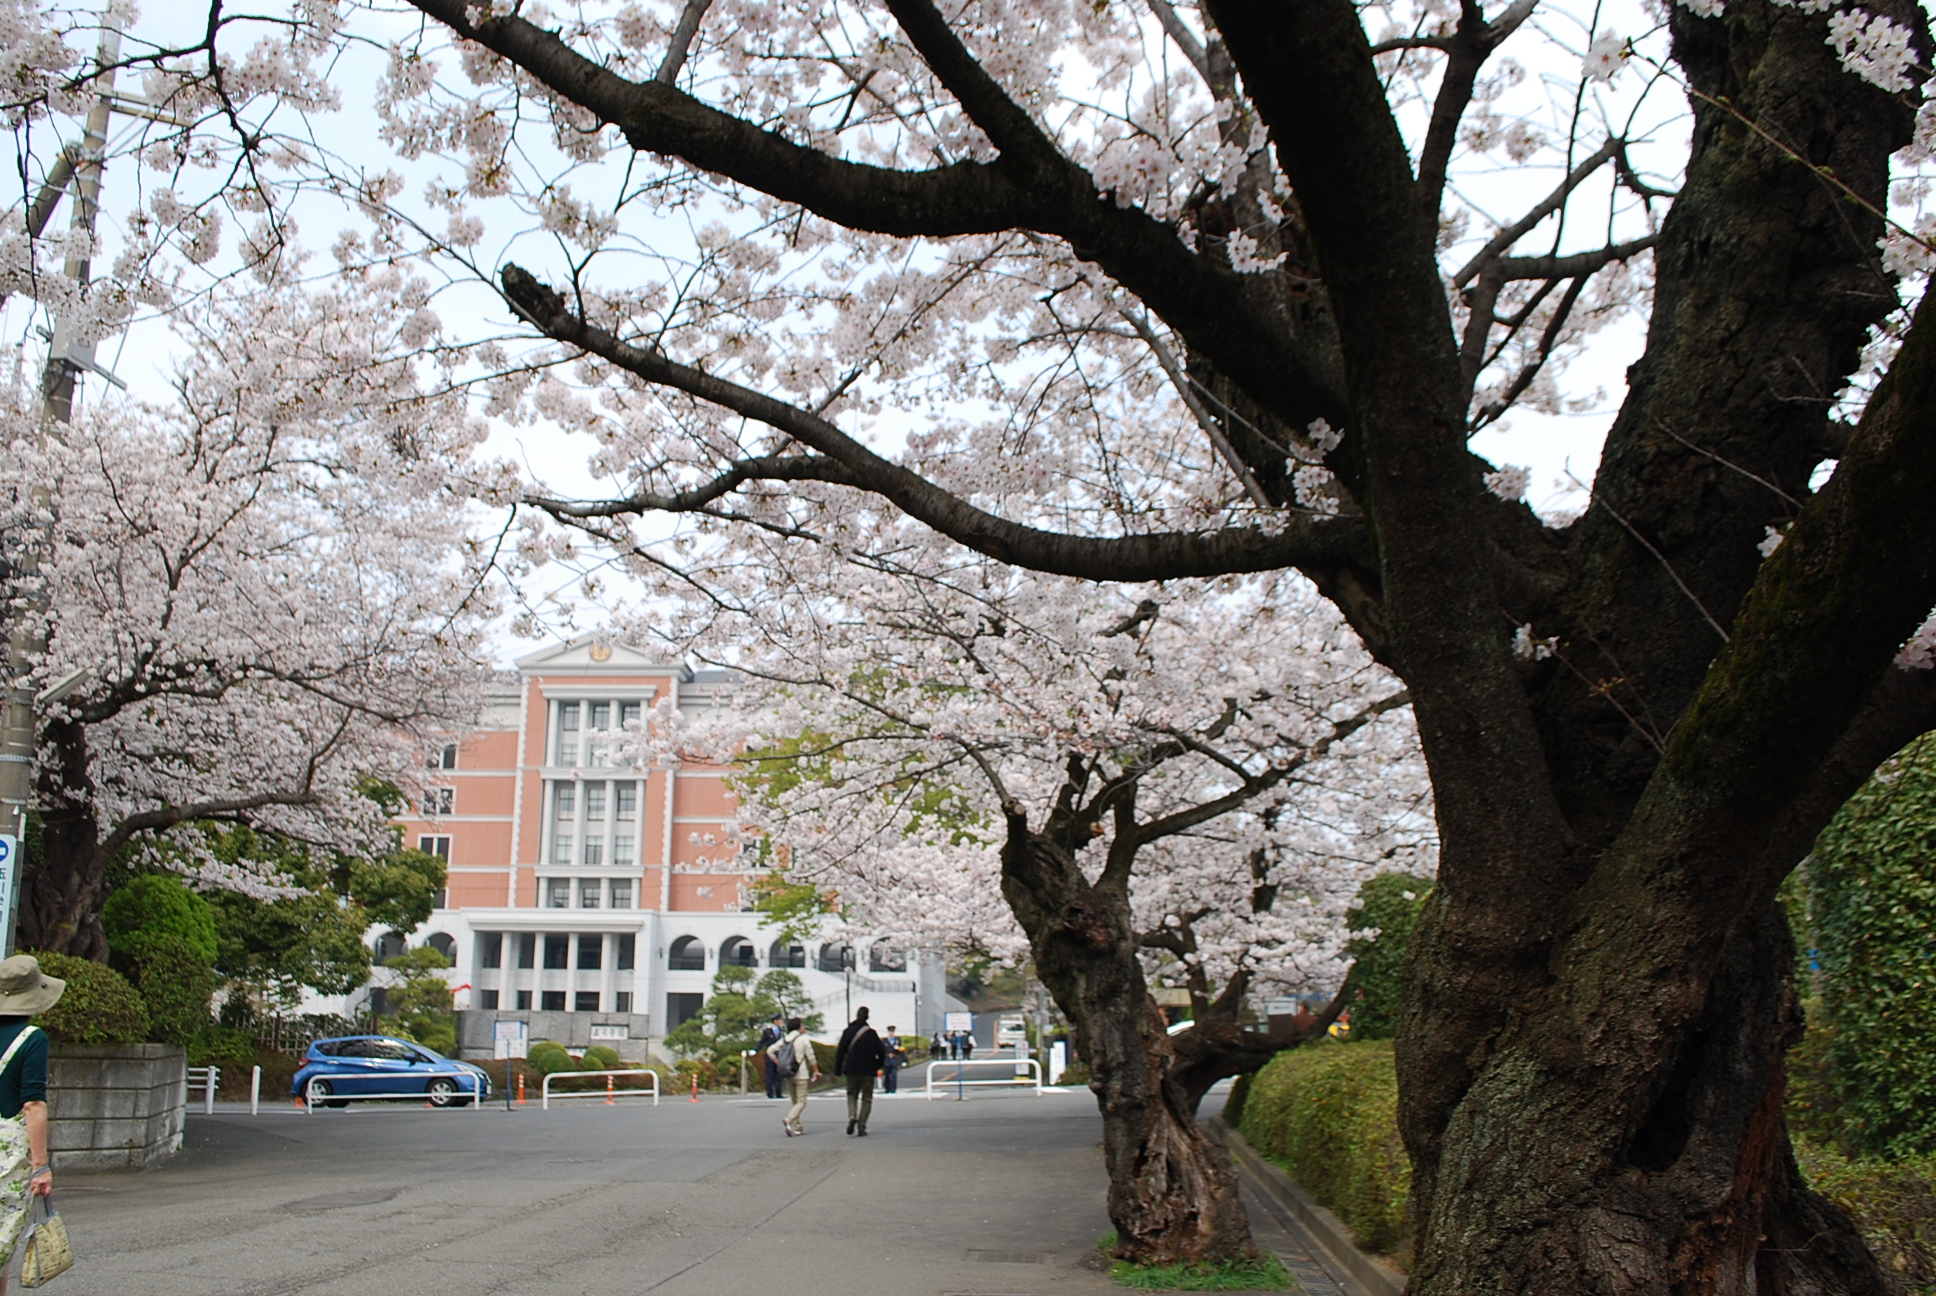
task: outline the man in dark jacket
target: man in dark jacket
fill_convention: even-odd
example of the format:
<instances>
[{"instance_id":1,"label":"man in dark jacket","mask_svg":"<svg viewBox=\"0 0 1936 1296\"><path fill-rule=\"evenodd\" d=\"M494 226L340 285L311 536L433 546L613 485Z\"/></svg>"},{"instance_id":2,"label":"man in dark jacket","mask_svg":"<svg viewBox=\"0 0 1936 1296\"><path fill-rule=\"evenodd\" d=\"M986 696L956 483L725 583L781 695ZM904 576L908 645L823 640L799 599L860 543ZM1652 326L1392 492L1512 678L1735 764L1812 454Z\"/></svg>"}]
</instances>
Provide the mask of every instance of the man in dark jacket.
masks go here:
<instances>
[{"instance_id":1,"label":"man in dark jacket","mask_svg":"<svg viewBox=\"0 0 1936 1296\"><path fill-rule=\"evenodd\" d=\"M833 1071L846 1079L848 1118L846 1130L847 1135L866 1136L876 1077L884 1062L885 1050L877 1033L868 1023L869 1010L864 1006L856 1010L855 1020L846 1027L837 1045Z\"/></svg>"},{"instance_id":2,"label":"man in dark jacket","mask_svg":"<svg viewBox=\"0 0 1936 1296\"><path fill-rule=\"evenodd\" d=\"M769 1100L784 1097L784 1082L768 1050L785 1036L782 1014L775 1013L770 1024L763 1029L756 1046L762 1059L766 1093Z\"/></svg>"}]
</instances>

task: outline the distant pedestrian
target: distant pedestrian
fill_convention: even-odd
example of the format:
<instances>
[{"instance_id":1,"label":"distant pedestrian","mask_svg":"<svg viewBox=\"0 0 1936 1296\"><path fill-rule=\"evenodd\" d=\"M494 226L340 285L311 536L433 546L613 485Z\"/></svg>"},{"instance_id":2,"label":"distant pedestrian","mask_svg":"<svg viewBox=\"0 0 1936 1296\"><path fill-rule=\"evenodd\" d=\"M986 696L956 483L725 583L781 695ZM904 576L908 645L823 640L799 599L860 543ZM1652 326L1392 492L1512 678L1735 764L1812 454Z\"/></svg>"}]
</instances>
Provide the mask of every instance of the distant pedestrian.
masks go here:
<instances>
[{"instance_id":1,"label":"distant pedestrian","mask_svg":"<svg viewBox=\"0 0 1936 1296\"><path fill-rule=\"evenodd\" d=\"M961 1057L963 1061L971 1060L975 1046L974 1038L970 1032L961 1032Z\"/></svg>"},{"instance_id":2,"label":"distant pedestrian","mask_svg":"<svg viewBox=\"0 0 1936 1296\"><path fill-rule=\"evenodd\" d=\"M931 1061L945 1058L947 1054L947 1040L945 1035L939 1031L930 1037L929 1056Z\"/></svg>"},{"instance_id":3,"label":"distant pedestrian","mask_svg":"<svg viewBox=\"0 0 1936 1296\"><path fill-rule=\"evenodd\" d=\"M868 1007L856 1009L856 1017L844 1031L837 1046L834 1062L835 1072L846 1079L848 1119L846 1129L848 1135L865 1136L873 1099L875 1074L883 1067L884 1051L880 1037L868 1023Z\"/></svg>"},{"instance_id":4,"label":"distant pedestrian","mask_svg":"<svg viewBox=\"0 0 1936 1296\"><path fill-rule=\"evenodd\" d=\"M32 955L16 955L0 962L0 1296L7 1291L5 1272L28 1220L30 1195L51 1195L52 1179L47 1134L48 1037L28 1018L52 1008L67 987L64 981L44 975Z\"/></svg>"},{"instance_id":5,"label":"distant pedestrian","mask_svg":"<svg viewBox=\"0 0 1936 1296\"><path fill-rule=\"evenodd\" d=\"M889 1025L881 1038L884 1054L882 1069L882 1093L893 1094L898 1091L898 1072L907 1060L896 1026Z\"/></svg>"},{"instance_id":6,"label":"distant pedestrian","mask_svg":"<svg viewBox=\"0 0 1936 1296\"><path fill-rule=\"evenodd\" d=\"M769 1100L785 1097L783 1082L776 1065L767 1051L784 1037L786 1032L781 1014L775 1013L767 1026L763 1028L757 1046L762 1057L766 1096Z\"/></svg>"},{"instance_id":7,"label":"distant pedestrian","mask_svg":"<svg viewBox=\"0 0 1936 1296\"><path fill-rule=\"evenodd\" d=\"M786 1093L792 1100L788 1111L783 1117L783 1127L789 1137L805 1134L802 1120L812 1082L821 1078L813 1046L804 1029L803 1019L794 1017L785 1020L786 1034L769 1046L765 1053L769 1066L779 1073Z\"/></svg>"}]
</instances>

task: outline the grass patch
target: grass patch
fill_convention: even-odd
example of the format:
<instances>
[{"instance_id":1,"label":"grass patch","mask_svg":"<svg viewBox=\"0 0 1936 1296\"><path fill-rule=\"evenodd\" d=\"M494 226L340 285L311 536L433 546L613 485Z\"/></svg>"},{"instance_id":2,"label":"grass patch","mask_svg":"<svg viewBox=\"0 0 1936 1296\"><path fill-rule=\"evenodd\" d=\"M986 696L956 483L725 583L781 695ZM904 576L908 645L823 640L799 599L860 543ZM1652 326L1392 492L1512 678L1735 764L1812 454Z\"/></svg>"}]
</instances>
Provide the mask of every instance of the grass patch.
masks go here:
<instances>
[{"instance_id":1,"label":"grass patch","mask_svg":"<svg viewBox=\"0 0 1936 1296\"><path fill-rule=\"evenodd\" d=\"M1295 1281L1276 1256L1266 1251L1257 1259L1206 1264L1139 1265L1117 1259L1110 1264L1109 1275L1118 1286L1145 1291L1286 1291L1296 1289ZM1099 1240L1098 1249L1107 1257L1117 1244L1118 1236L1112 1231Z\"/></svg>"}]
</instances>

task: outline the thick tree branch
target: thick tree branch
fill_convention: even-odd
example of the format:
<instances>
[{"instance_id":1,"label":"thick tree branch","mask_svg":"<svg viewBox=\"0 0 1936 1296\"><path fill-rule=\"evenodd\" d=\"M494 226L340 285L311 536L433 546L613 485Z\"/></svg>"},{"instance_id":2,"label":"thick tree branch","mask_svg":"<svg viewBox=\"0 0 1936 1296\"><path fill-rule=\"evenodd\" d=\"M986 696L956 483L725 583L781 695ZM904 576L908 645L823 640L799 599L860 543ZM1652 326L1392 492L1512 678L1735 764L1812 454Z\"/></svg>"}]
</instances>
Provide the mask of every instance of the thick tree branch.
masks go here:
<instances>
[{"instance_id":1,"label":"thick tree branch","mask_svg":"<svg viewBox=\"0 0 1936 1296\"><path fill-rule=\"evenodd\" d=\"M1139 580L1271 570L1310 561L1339 561L1361 556L1365 542L1363 528L1350 518L1287 517L1283 534L1269 535L1259 528L1228 528L1210 533L1169 532L1113 537L1085 537L1045 531L991 515L851 439L825 418L671 360L662 354L627 343L569 313L562 297L513 264L501 273L506 302L549 337L598 356L646 380L670 386L775 428L848 470L855 485L878 494L914 518L982 554L1039 571L1097 580Z\"/></svg>"},{"instance_id":2,"label":"thick tree branch","mask_svg":"<svg viewBox=\"0 0 1936 1296\"><path fill-rule=\"evenodd\" d=\"M1658 236L1652 234L1591 251L1559 256L1507 258L1499 263L1501 276L1508 280L1575 278L1591 274L1616 261L1623 261L1658 244Z\"/></svg>"}]
</instances>

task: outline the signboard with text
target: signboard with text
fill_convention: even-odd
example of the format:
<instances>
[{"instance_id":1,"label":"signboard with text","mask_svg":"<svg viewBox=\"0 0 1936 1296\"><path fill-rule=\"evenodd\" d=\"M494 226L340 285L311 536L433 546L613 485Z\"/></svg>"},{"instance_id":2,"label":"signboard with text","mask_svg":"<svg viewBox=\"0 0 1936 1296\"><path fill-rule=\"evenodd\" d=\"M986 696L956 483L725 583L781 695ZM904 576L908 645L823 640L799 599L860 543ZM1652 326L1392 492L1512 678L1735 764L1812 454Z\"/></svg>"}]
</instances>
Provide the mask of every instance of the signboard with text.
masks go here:
<instances>
[{"instance_id":1,"label":"signboard with text","mask_svg":"<svg viewBox=\"0 0 1936 1296\"><path fill-rule=\"evenodd\" d=\"M951 1033L958 1031L965 1032L973 1032L973 1012L946 1012L944 1016L944 1032Z\"/></svg>"}]
</instances>

